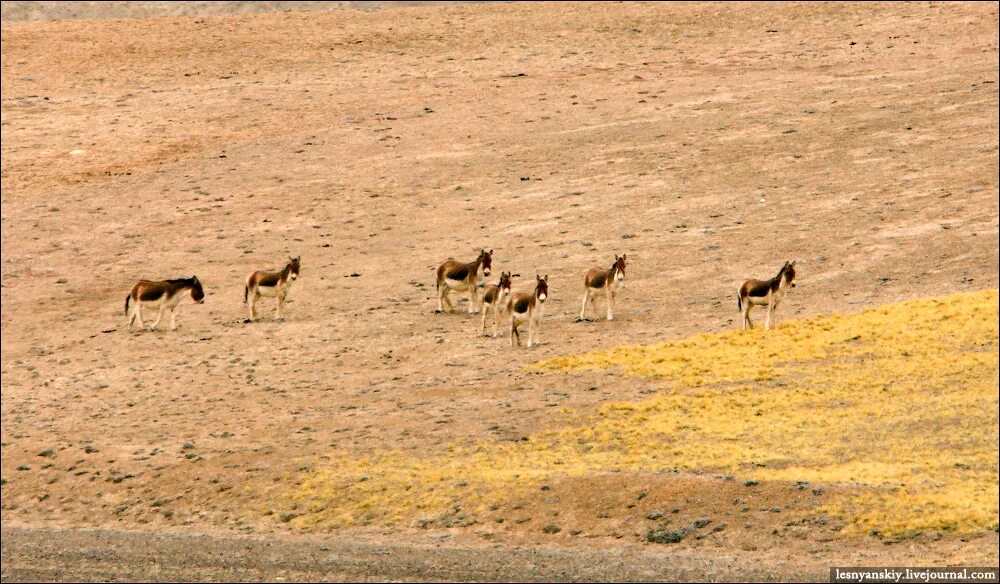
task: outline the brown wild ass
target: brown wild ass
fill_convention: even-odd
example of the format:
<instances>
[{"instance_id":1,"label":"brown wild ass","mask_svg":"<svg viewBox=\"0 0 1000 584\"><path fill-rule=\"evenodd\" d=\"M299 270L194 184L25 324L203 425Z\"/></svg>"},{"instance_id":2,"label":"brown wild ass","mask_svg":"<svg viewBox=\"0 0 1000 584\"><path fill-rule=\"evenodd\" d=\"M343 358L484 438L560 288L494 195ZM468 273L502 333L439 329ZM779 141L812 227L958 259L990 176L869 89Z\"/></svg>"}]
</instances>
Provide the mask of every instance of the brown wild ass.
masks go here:
<instances>
[{"instance_id":1,"label":"brown wild ass","mask_svg":"<svg viewBox=\"0 0 1000 584\"><path fill-rule=\"evenodd\" d=\"M794 280L796 275L795 270L796 260L792 260L785 263L774 278L764 281L753 279L748 280L741 286L738 296L738 307L741 312L743 329L752 328L753 324L748 315L754 306L767 306L767 315L765 325L765 331L770 329L774 313L787 289L795 286Z\"/></svg>"},{"instance_id":2,"label":"brown wild ass","mask_svg":"<svg viewBox=\"0 0 1000 584\"><path fill-rule=\"evenodd\" d=\"M128 320L127 329L131 330L136 319L140 328L145 328L142 317L143 306L158 310L156 321L151 325L151 330L155 330L166 311L170 312L171 323L170 330L176 330L176 308L183 299L185 291L190 291L190 296L194 302L200 304L204 302L205 295L202 285L195 275L190 278L159 281L139 280L131 289L125 301L125 312Z\"/></svg>"},{"instance_id":3,"label":"brown wild ass","mask_svg":"<svg viewBox=\"0 0 1000 584\"><path fill-rule=\"evenodd\" d=\"M543 278L536 275L536 286L533 294L521 292L513 294L508 301L507 310L510 315L510 325L511 345L515 347L515 336L516 338L516 346L520 346L520 335L518 328L521 323L528 322L528 349L532 346L539 332L543 309L543 305L548 295L547 275Z\"/></svg>"},{"instance_id":4,"label":"brown wild ass","mask_svg":"<svg viewBox=\"0 0 1000 584\"><path fill-rule=\"evenodd\" d=\"M277 297L276 320L281 320L285 318L284 306L287 295L293 282L298 278L300 271L300 257L290 258L288 265L278 272L256 271L248 275L245 282L244 299L249 308L250 316L247 322L251 322L257 318L255 303L260 296Z\"/></svg>"},{"instance_id":5,"label":"brown wild ass","mask_svg":"<svg viewBox=\"0 0 1000 584\"><path fill-rule=\"evenodd\" d=\"M511 292L511 273L502 271L499 281L497 285L488 285L484 291L482 310L482 323L481 334L485 334L487 314L491 308L494 313L494 325L493 338L498 337L500 321L506 306L507 300Z\"/></svg>"},{"instance_id":6,"label":"brown wild ass","mask_svg":"<svg viewBox=\"0 0 1000 584\"><path fill-rule=\"evenodd\" d=\"M476 260L470 263L463 263L452 260L448 260L440 264L437 270L436 285L438 293L438 313L444 312L446 305L449 312L453 308L448 296L450 291L462 292L468 290L469 294L469 301L468 314L477 312L476 304L478 297L478 289L482 284L484 278L490 276L493 250L488 251L482 250Z\"/></svg>"},{"instance_id":7,"label":"brown wild ass","mask_svg":"<svg viewBox=\"0 0 1000 584\"><path fill-rule=\"evenodd\" d=\"M609 270L596 267L592 268L585 273L585 292L581 312L578 321L585 320L585 313L588 302L592 305L592 311L596 314L596 294L603 289L607 299L607 320L613 320L613 311L615 304L615 298L617 294L624 285L626 258L625 254L620 257L616 256L616 261Z\"/></svg>"}]
</instances>

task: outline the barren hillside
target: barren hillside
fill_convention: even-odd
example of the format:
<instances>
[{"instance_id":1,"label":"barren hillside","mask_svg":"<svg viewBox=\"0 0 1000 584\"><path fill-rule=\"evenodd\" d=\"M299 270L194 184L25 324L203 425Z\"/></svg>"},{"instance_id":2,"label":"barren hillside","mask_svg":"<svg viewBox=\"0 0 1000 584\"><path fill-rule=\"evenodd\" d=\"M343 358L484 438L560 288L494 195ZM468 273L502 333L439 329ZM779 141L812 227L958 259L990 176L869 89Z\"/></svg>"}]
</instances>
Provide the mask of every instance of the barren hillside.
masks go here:
<instances>
[{"instance_id":1,"label":"barren hillside","mask_svg":"<svg viewBox=\"0 0 1000 584\"><path fill-rule=\"evenodd\" d=\"M997 563L996 529L921 530L902 539L847 533L827 509L828 500L880 485L814 480L807 490L774 474L747 489L752 472L665 465L671 470L610 466L579 476L518 477L507 501L473 510L448 467L458 453L508 451L549 433L578 428L613 403L640 403L675 391L670 379L627 377L614 368L569 373L528 367L540 360L737 328L736 290L746 278L770 278L787 259L801 259L797 282L778 310L778 322L842 313L899 301L994 289L998 286L998 21L996 4L842 4L513 3L354 11L182 16L121 20L68 20L2 23L2 413L3 523L6 529L97 528L183 534L192 550L203 535L247 535L294 547L308 531L319 549L350 538L394 546L462 545L501 550L529 544L565 551L633 554L651 567L637 579L747 574L777 578L820 577L834 563ZM494 250L494 272L513 270L518 290L547 274L551 285L539 345L529 350L479 335L479 316L436 314L434 268L447 257L472 261L480 249ZM126 332L123 302L134 281L193 276L205 282L206 303L181 305L178 331ZM264 319L247 324L242 281L251 270L280 268L291 254L303 257L285 323L273 322L273 299L264 299ZM626 252L630 263L615 319L578 322L584 271ZM369 464L375 469L440 467L452 485L417 509L404 479L382 483L356 470ZM44 547L4 548L4 577L64 574L62 564L41 565L54 530L36 536ZM387 490L340 509L321 493L347 475ZM671 547L646 542L649 529L666 521L687 525L707 517L712 523ZM538 578L612 578L568 561L563 572ZM979 350L996 358L996 338L985 338ZM190 578L227 574L179 567ZM130 577L152 577L139 557ZM406 568L399 578L443 577ZM983 414L996 427L996 399ZM764 558L769 573L749 572Z\"/></svg>"}]
</instances>

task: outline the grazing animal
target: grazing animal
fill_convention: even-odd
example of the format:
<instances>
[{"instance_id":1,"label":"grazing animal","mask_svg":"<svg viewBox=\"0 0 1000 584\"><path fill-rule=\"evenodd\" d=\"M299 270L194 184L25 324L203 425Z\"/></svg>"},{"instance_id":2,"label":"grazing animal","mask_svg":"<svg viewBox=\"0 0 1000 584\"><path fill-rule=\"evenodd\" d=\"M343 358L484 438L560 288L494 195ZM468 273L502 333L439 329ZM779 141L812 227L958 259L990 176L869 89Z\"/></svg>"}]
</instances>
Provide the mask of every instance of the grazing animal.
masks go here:
<instances>
[{"instance_id":1,"label":"grazing animal","mask_svg":"<svg viewBox=\"0 0 1000 584\"><path fill-rule=\"evenodd\" d=\"M508 299L507 310L510 316L510 325L511 345L515 346L520 346L520 334L517 328L526 321L528 324L528 349L532 345L540 331L543 305L548 295L547 275L543 278L536 275L536 286L533 294L521 292L514 294Z\"/></svg>"},{"instance_id":2,"label":"grazing animal","mask_svg":"<svg viewBox=\"0 0 1000 584\"><path fill-rule=\"evenodd\" d=\"M201 283L195 275L190 278L159 281L139 280L131 289L125 300L125 311L128 321L127 329L131 330L134 322L138 321L139 328L145 328L142 317L142 309L145 307L158 310L158 315L150 329L156 329L166 311L170 311L171 325L171 330L176 330L176 308L183 299L185 291L190 291L190 296L194 302L200 304L204 302L205 294Z\"/></svg>"},{"instance_id":3,"label":"grazing animal","mask_svg":"<svg viewBox=\"0 0 1000 584\"><path fill-rule=\"evenodd\" d=\"M502 272L499 281L497 285L488 285L484 291L482 310L482 323L481 334L485 334L486 328L487 312L492 309L494 313L494 324L493 339L498 336L501 317L506 307L507 300L511 292L511 280L512 276L510 272Z\"/></svg>"},{"instance_id":4,"label":"grazing animal","mask_svg":"<svg viewBox=\"0 0 1000 584\"><path fill-rule=\"evenodd\" d=\"M281 320L285 318L284 306L287 295L293 282L298 278L300 271L300 257L290 258L288 265L278 272L256 271L248 275L245 282L244 299L249 308L250 314L249 322L255 320L257 316L255 305L258 298L264 296L277 298L276 320Z\"/></svg>"},{"instance_id":5,"label":"grazing animal","mask_svg":"<svg viewBox=\"0 0 1000 584\"><path fill-rule=\"evenodd\" d=\"M616 260L610 269L592 268L586 272L584 281L585 287L585 292L579 320L584 320L588 301L592 306L592 311L596 314L596 302L595 297L598 292L603 289L607 298L607 320L613 320L613 311L615 303L615 297L624 284L626 261L626 255L616 256Z\"/></svg>"},{"instance_id":6,"label":"grazing animal","mask_svg":"<svg viewBox=\"0 0 1000 584\"><path fill-rule=\"evenodd\" d=\"M794 280L796 276L795 267L797 260L792 260L785 263L774 278L764 281L752 279L748 280L741 286L738 296L738 307L741 312L743 329L752 328L753 324L748 315L754 306L767 306L767 315L765 325L765 331L770 329L774 313L783 296L790 287L795 287Z\"/></svg>"},{"instance_id":7,"label":"grazing animal","mask_svg":"<svg viewBox=\"0 0 1000 584\"><path fill-rule=\"evenodd\" d=\"M482 250L476 260L470 263L463 263L452 260L448 260L440 264L437 270L436 286L438 293L438 308L436 312L444 312L446 305L449 312L453 308L448 296L450 291L462 292L468 290L469 294L469 314L475 313L478 296L478 290L484 279L491 274L492 256L493 250L488 251Z\"/></svg>"}]
</instances>

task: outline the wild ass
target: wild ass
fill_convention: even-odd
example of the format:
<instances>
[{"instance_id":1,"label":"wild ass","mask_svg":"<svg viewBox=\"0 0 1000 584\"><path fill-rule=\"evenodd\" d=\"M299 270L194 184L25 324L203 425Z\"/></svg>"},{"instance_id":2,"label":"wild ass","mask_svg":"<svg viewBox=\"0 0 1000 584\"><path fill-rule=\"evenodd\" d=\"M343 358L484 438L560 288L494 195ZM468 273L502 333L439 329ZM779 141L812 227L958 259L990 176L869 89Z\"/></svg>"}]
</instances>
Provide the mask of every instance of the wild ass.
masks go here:
<instances>
[{"instance_id":1,"label":"wild ass","mask_svg":"<svg viewBox=\"0 0 1000 584\"><path fill-rule=\"evenodd\" d=\"M482 284L484 278L489 276L491 272L492 257L493 249L488 252L482 249L476 260L470 263L463 263L452 260L448 260L440 264L437 270L436 286L438 293L438 313L445 311L445 305L450 312L453 307L448 296L450 291L462 292L468 290L469 294L469 301L468 314L476 313L476 302L478 298L478 289Z\"/></svg>"},{"instance_id":2,"label":"wild ass","mask_svg":"<svg viewBox=\"0 0 1000 584\"><path fill-rule=\"evenodd\" d=\"M506 306L507 300L511 292L511 273L502 271L499 281L497 285L488 285L484 291L482 310L482 323L481 334L485 334L487 314L491 308L494 313L494 325L493 338L498 337L500 321Z\"/></svg>"},{"instance_id":3,"label":"wild ass","mask_svg":"<svg viewBox=\"0 0 1000 584\"><path fill-rule=\"evenodd\" d=\"M769 331L774 313L787 289L795 286L794 280L796 275L795 270L796 260L792 260L785 263L774 278L764 281L753 279L748 280L741 286L738 296L738 307L741 312L743 329L752 328L753 324L748 315L754 306L767 306L767 315L764 329Z\"/></svg>"},{"instance_id":4,"label":"wild ass","mask_svg":"<svg viewBox=\"0 0 1000 584\"><path fill-rule=\"evenodd\" d=\"M613 320L613 311L615 303L615 297L624 284L626 261L626 255L616 256L616 260L610 269L592 268L586 272L584 281L585 287L585 293L583 299L583 303L579 320L585 320L585 313L588 302L592 305L592 311L596 314L596 294L603 289L607 298L607 320Z\"/></svg>"},{"instance_id":5,"label":"wild ass","mask_svg":"<svg viewBox=\"0 0 1000 584\"><path fill-rule=\"evenodd\" d=\"M200 304L204 302L205 294L201 283L195 275L190 278L159 281L139 280L131 289L125 300L125 312L128 320L127 329L131 330L136 319L140 328L145 328L142 317L142 310L144 306L153 309L158 309L158 315L150 330L156 329L166 311L170 311L171 325L171 330L176 330L176 308L183 299L185 291L190 291L190 296L194 302Z\"/></svg>"},{"instance_id":6,"label":"wild ass","mask_svg":"<svg viewBox=\"0 0 1000 584\"><path fill-rule=\"evenodd\" d=\"M542 308L548 294L547 275L543 278L536 275L536 286L533 294L521 292L513 294L508 300L507 309L510 315L510 325L511 345L515 347L515 336L516 338L516 346L520 346L520 335L518 328L521 323L528 322L528 348L530 348L539 332L542 315Z\"/></svg>"},{"instance_id":7,"label":"wild ass","mask_svg":"<svg viewBox=\"0 0 1000 584\"><path fill-rule=\"evenodd\" d=\"M284 306L287 295L293 282L298 278L300 271L300 257L290 258L288 265L278 272L256 271L248 275L246 279L244 293L244 301L249 306L250 316L248 322L254 321L257 317L255 305L258 298L264 296L277 298L276 320L281 320L285 318Z\"/></svg>"}]
</instances>

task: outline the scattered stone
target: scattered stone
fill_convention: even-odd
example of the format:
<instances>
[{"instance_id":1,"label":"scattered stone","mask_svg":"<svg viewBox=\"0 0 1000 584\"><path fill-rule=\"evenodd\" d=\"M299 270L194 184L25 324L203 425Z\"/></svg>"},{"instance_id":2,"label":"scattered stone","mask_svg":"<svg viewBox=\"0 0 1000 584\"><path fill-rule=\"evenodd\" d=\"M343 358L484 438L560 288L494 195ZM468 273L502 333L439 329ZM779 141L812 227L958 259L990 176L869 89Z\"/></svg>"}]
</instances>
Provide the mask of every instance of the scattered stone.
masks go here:
<instances>
[{"instance_id":1,"label":"scattered stone","mask_svg":"<svg viewBox=\"0 0 1000 584\"><path fill-rule=\"evenodd\" d=\"M705 527L711 523L711 520L707 518L701 518L694 521L692 525L696 529L700 529Z\"/></svg>"},{"instance_id":2,"label":"scattered stone","mask_svg":"<svg viewBox=\"0 0 1000 584\"><path fill-rule=\"evenodd\" d=\"M661 544L676 543L680 542L688 533L687 529L682 528L677 530L660 529L647 531L646 540L651 543L657 543Z\"/></svg>"},{"instance_id":3,"label":"scattered stone","mask_svg":"<svg viewBox=\"0 0 1000 584\"><path fill-rule=\"evenodd\" d=\"M759 482L754 480L749 480L744 482L744 486L746 487L750 487L755 486L759 484Z\"/></svg>"},{"instance_id":4,"label":"scattered stone","mask_svg":"<svg viewBox=\"0 0 1000 584\"><path fill-rule=\"evenodd\" d=\"M561 528L553 524L549 524L543 527L542 531L547 534L554 534L560 532Z\"/></svg>"},{"instance_id":5,"label":"scattered stone","mask_svg":"<svg viewBox=\"0 0 1000 584\"><path fill-rule=\"evenodd\" d=\"M650 520L655 520L660 518L664 516L663 512L657 510L650 513L645 517Z\"/></svg>"},{"instance_id":6,"label":"scattered stone","mask_svg":"<svg viewBox=\"0 0 1000 584\"><path fill-rule=\"evenodd\" d=\"M43 457L51 457L55 456L55 452L51 449L46 449L39 453L38 456Z\"/></svg>"}]
</instances>

